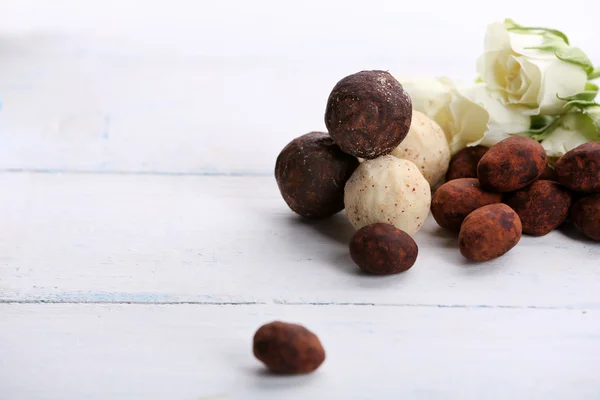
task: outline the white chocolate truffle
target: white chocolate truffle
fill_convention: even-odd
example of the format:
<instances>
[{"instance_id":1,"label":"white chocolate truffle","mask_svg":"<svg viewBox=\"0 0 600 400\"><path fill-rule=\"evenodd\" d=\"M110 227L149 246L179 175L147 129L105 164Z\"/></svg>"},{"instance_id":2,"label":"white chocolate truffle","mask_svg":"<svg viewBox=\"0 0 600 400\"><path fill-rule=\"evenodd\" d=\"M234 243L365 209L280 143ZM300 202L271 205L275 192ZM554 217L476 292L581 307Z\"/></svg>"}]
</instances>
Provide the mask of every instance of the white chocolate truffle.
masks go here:
<instances>
[{"instance_id":1,"label":"white chocolate truffle","mask_svg":"<svg viewBox=\"0 0 600 400\"><path fill-rule=\"evenodd\" d=\"M381 222L391 224L412 236L420 230L429 214L431 201L431 192L430 185L413 162L395 157L391 155L386 155L375 159L367 160L360 164L346 184L344 201L347 216L354 227L358 229L370 224Z\"/></svg>"},{"instance_id":2,"label":"white chocolate truffle","mask_svg":"<svg viewBox=\"0 0 600 400\"><path fill-rule=\"evenodd\" d=\"M431 187L435 187L442 182L448 170L451 157L450 147L443 130L437 123L421 112L413 110L412 120L409 132L406 137L396 149L391 154L394 156L411 161L419 168L422 174L429 183Z\"/></svg>"}]
</instances>

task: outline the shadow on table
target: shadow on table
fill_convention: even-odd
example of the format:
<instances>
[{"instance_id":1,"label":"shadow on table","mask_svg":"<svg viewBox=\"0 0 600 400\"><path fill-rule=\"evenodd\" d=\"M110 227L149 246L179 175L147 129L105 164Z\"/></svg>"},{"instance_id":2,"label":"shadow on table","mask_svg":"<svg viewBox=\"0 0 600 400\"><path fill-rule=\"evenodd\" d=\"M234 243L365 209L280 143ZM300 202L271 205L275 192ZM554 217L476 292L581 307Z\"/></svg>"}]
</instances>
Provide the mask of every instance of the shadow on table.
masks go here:
<instances>
[{"instance_id":1,"label":"shadow on table","mask_svg":"<svg viewBox=\"0 0 600 400\"><path fill-rule=\"evenodd\" d=\"M410 280L411 270L396 275L374 275L363 272L352 260L349 253L349 242L356 231L343 211L331 217L317 220L306 219L294 214L287 215L284 220L295 229L314 235L310 240L326 242L328 251L324 261L343 272L361 278L358 282L360 286L378 287L382 285L396 285L405 279ZM497 273L498 264L503 264L501 259L483 263L471 261L461 256L458 244L458 233L447 230L436 224L429 224L414 237L421 251L430 251L434 249L439 252L445 264L451 264L460 268L470 275L474 275ZM416 264L416 268L425 268L429 266ZM577 235L577 232L571 232L570 235ZM417 263L422 259L418 256Z\"/></svg>"},{"instance_id":2,"label":"shadow on table","mask_svg":"<svg viewBox=\"0 0 600 400\"><path fill-rule=\"evenodd\" d=\"M588 244L596 244L598 243L590 239L584 235L571 223L568 221L562 224L557 230L563 235L570 239L580 242Z\"/></svg>"},{"instance_id":3,"label":"shadow on table","mask_svg":"<svg viewBox=\"0 0 600 400\"><path fill-rule=\"evenodd\" d=\"M448 230L436 225L433 229L427 231L423 231L420 235L427 235L432 239L433 243L436 248L454 249L458 249L458 233L452 232ZM417 237L417 243L420 239Z\"/></svg>"},{"instance_id":4,"label":"shadow on table","mask_svg":"<svg viewBox=\"0 0 600 400\"><path fill-rule=\"evenodd\" d=\"M356 231L350 222L342 212L328 218L315 220L307 219L295 215L291 215L286 219L295 229L302 228L307 229L315 234L313 240L326 242L331 249L329 254L326 259L331 265L339 269L345 273L356 274L360 271L351 258L349 252L349 244L353 235Z\"/></svg>"},{"instance_id":5,"label":"shadow on table","mask_svg":"<svg viewBox=\"0 0 600 400\"><path fill-rule=\"evenodd\" d=\"M315 379L316 379L318 374L287 375L274 373L262 366L257 366L249 369L249 373L256 378L255 385L261 389L278 389L287 388L291 389L297 387L309 384Z\"/></svg>"},{"instance_id":6,"label":"shadow on table","mask_svg":"<svg viewBox=\"0 0 600 400\"><path fill-rule=\"evenodd\" d=\"M328 218L315 220L307 219L295 215L291 215L289 219L291 224L308 227L312 229L319 237L347 247L355 231L354 227L342 212L341 212Z\"/></svg>"},{"instance_id":7,"label":"shadow on table","mask_svg":"<svg viewBox=\"0 0 600 400\"><path fill-rule=\"evenodd\" d=\"M350 255L349 250L349 244L356 230L343 212L341 212L329 218L317 220L309 220L294 216L290 216L291 223L311 229L315 232L315 236L314 240L323 240L331 242L331 251L326 259L329 264L337 268L347 274L362 278L358 282L360 286L379 287L382 285L396 285L398 282L408 278L410 271L404 273L392 275L377 275L369 274L363 271L355 264Z\"/></svg>"}]
</instances>

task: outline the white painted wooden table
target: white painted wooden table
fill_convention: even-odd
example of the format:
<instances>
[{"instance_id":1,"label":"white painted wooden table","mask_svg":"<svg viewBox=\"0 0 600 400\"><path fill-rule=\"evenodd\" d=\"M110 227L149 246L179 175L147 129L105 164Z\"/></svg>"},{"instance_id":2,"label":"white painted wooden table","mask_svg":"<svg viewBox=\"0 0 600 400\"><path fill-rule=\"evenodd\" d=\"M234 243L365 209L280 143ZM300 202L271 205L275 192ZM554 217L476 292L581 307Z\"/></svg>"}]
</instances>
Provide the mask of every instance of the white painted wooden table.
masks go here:
<instances>
[{"instance_id":1,"label":"white painted wooden table","mask_svg":"<svg viewBox=\"0 0 600 400\"><path fill-rule=\"evenodd\" d=\"M574 231L557 231L543 238L526 237L506 257L484 264L469 264L460 257L455 240L430 220L416 238L421 253L413 269L392 278L360 275L348 256L347 244L353 231L342 213L326 221L306 222L294 216L280 197L271 173L277 153L292 137L323 127L322 114L327 93L340 77L364 68L400 69L408 74L446 74L470 80L486 24L499 16L480 7L468 15L453 12L470 6L464 1L399 6L404 2L311 1L285 6L275 1L239 2L147 1L142 8L136 1L2 0L0 8L0 187L4 189L0 201L0 400L93 399L526 399L600 399L600 245L581 240ZM327 361L311 376L271 377L251 354L252 335L260 325L277 319L304 324L319 335L327 351ZM576 9L545 17L546 24L563 29L596 60L600 60L597 44L585 27L594 26L594 2L585 2L586 12ZM504 0L507 15L525 23L537 23L538 4Z\"/></svg>"},{"instance_id":2,"label":"white painted wooden table","mask_svg":"<svg viewBox=\"0 0 600 400\"><path fill-rule=\"evenodd\" d=\"M598 399L600 391L596 370L600 359L600 302L598 293L600 246L571 238L573 232L555 232L542 239L524 238L516 249L502 258L486 264L470 265L461 259L453 238L440 230L431 220L417 236L421 255L412 270L394 277L362 276L349 259L347 245L352 229L342 213L327 221L306 223L292 215L280 198L272 177L222 177L94 174L0 173L0 186L11 189L0 198L1 300L0 360L2 399L152 398L203 399L209 398L258 399L354 398L467 399ZM269 376L251 354L251 336L261 324L277 319L302 323L320 335L329 358L313 376L289 378Z\"/></svg>"}]
</instances>

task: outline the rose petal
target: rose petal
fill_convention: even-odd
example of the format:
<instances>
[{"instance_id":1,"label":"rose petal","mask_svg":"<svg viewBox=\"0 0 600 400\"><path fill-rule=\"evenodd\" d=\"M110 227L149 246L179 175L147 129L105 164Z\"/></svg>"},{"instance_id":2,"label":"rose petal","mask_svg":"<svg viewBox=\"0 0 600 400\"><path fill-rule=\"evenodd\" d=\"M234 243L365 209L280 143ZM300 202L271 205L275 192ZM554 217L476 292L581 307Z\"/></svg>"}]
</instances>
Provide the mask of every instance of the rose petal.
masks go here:
<instances>
[{"instance_id":1,"label":"rose petal","mask_svg":"<svg viewBox=\"0 0 600 400\"><path fill-rule=\"evenodd\" d=\"M484 47L486 50L486 52L504 51L511 48L510 39L509 34L505 27L504 23L493 23L488 25L484 41Z\"/></svg>"},{"instance_id":2,"label":"rose petal","mask_svg":"<svg viewBox=\"0 0 600 400\"><path fill-rule=\"evenodd\" d=\"M521 99L523 92L520 91L523 85L523 81L521 78L521 66L514 55L511 55L507 61L507 74L505 78L505 85L508 96L509 103L519 103Z\"/></svg>"},{"instance_id":3,"label":"rose petal","mask_svg":"<svg viewBox=\"0 0 600 400\"><path fill-rule=\"evenodd\" d=\"M556 59L552 62L545 64L546 68L543 71L543 77L542 88L540 92L540 113L546 115L562 113L565 102L557 98L557 95L561 97L566 97L584 91L587 81L587 73L579 66ZM541 63L537 60L531 60L532 63Z\"/></svg>"},{"instance_id":4,"label":"rose petal","mask_svg":"<svg viewBox=\"0 0 600 400\"><path fill-rule=\"evenodd\" d=\"M507 97L505 86L506 77L508 73L506 65L508 59L511 55L510 51L499 51L495 52L486 53L479 58L477 62L477 71L483 81L487 83L491 89L502 92L503 96Z\"/></svg>"},{"instance_id":5,"label":"rose petal","mask_svg":"<svg viewBox=\"0 0 600 400\"><path fill-rule=\"evenodd\" d=\"M561 157L567 152L576 147L591 140L597 140L597 135L595 127L592 121L587 115L579 113L570 113L561 117L560 123L541 144L544 148L548 156L553 157Z\"/></svg>"},{"instance_id":6,"label":"rose petal","mask_svg":"<svg viewBox=\"0 0 600 400\"><path fill-rule=\"evenodd\" d=\"M486 84L477 84L464 88L458 88L453 91L453 100L449 106L454 122L454 128L451 146L453 153L467 146L473 146L479 144L490 146L507 137L511 134L527 131L530 125L530 118L522 113L522 108L506 106L496 92L490 91Z\"/></svg>"},{"instance_id":7,"label":"rose petal","mask_svg":"<svg viewBox=\"0 0 600 400\"><path fill-rule=\"evenodd\" d=\"M538 47L544 45L544 35L534 33L522 34L511 32L509 34L509 45L515 55L522 55L539 59L551 59L555 58L553 52L536 49L532 49L532 47Z\"/></svg>"},{"instance_id":8,"label":"rose petal","mask_svg":"<svg viewBox=\"0 0 600 400\"><path fill-rule=\"evenodd\" d=\"M521 56L517 58L521 68L520 72L523 81L525 85L522 89L519 104L532 108L531 113L536 113L537 111L540 99L540 90L542 82L542 75L539 67L528 59L525 57Z\"/></svg>"}]
</instances>

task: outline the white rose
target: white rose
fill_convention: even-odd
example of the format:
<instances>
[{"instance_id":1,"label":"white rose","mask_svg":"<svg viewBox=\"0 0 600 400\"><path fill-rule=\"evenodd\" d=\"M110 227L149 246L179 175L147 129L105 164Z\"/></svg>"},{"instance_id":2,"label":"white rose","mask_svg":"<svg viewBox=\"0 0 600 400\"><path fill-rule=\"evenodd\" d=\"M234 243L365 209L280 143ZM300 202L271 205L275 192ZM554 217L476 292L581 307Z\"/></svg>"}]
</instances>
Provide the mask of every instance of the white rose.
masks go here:
<instances>
[{"instance_id":1,"label":"white rose","mask_svg":"<svg viewBox=\"0 0 600 400\"><path fill-rule=\"evenodd\" d=\"M456 88L451 92L451 101L448 107L448 113L451 139L450 144L453 154L465 147L479 145L490 147L512 135L523 133L529 130L531 123L530 117L524 114L521 107L506 106L497 93L490 91L485 84L474 84L468 87Z\"/></svg>"},{"instance_id":2,"label":"white rose","mask_svg":"<svg viewBox=\"0 0 600 400\"><path fill-rule=\"evenodd\" d=\"M529 130L531 122L529 117L523 111L523 107L517 106L507 106L499 93L492 91L483 83L476 83L468 86L458 87L448 78L433 79L407 79L399 80L413 100L413 109L426 115L437 123L443 129L450 144L452 155L466 146L474 146L480 144L489 147L512 134L525 132Z\"/></svg>"},{"instance_id":3,"label":"white rose","mask_svg":"<svg viewBox=\"0 0 600 400\"><path fill-rule=\"evenodd\" d=\"M549 157L558 158L574 148L586 142L600 140L600 105L587 109L585 113L579 112L574 112L563 115L543 134L543 139L541 143Z\"/></svg>"},{"instance_id":4,"label":"white rose","mask_svg":"<svg viewBox=\"0 0 600 400\"><path fill-rule=\"evenodd\" d=\"M560 32L539 28L529 28L521 27L508 20L503 23L495 23L488 26L485 38L484 53L477 61L477 70L482 80L499 93L506 104L527 106L529 115L547 115L561 113L565 102L557 98L569 96L584 91L587 80L588 70L591 65L585 54L578 49L569 46L564 36ZM557 58L558 53L562 59Z\"/></svg>"}]
</instances>

